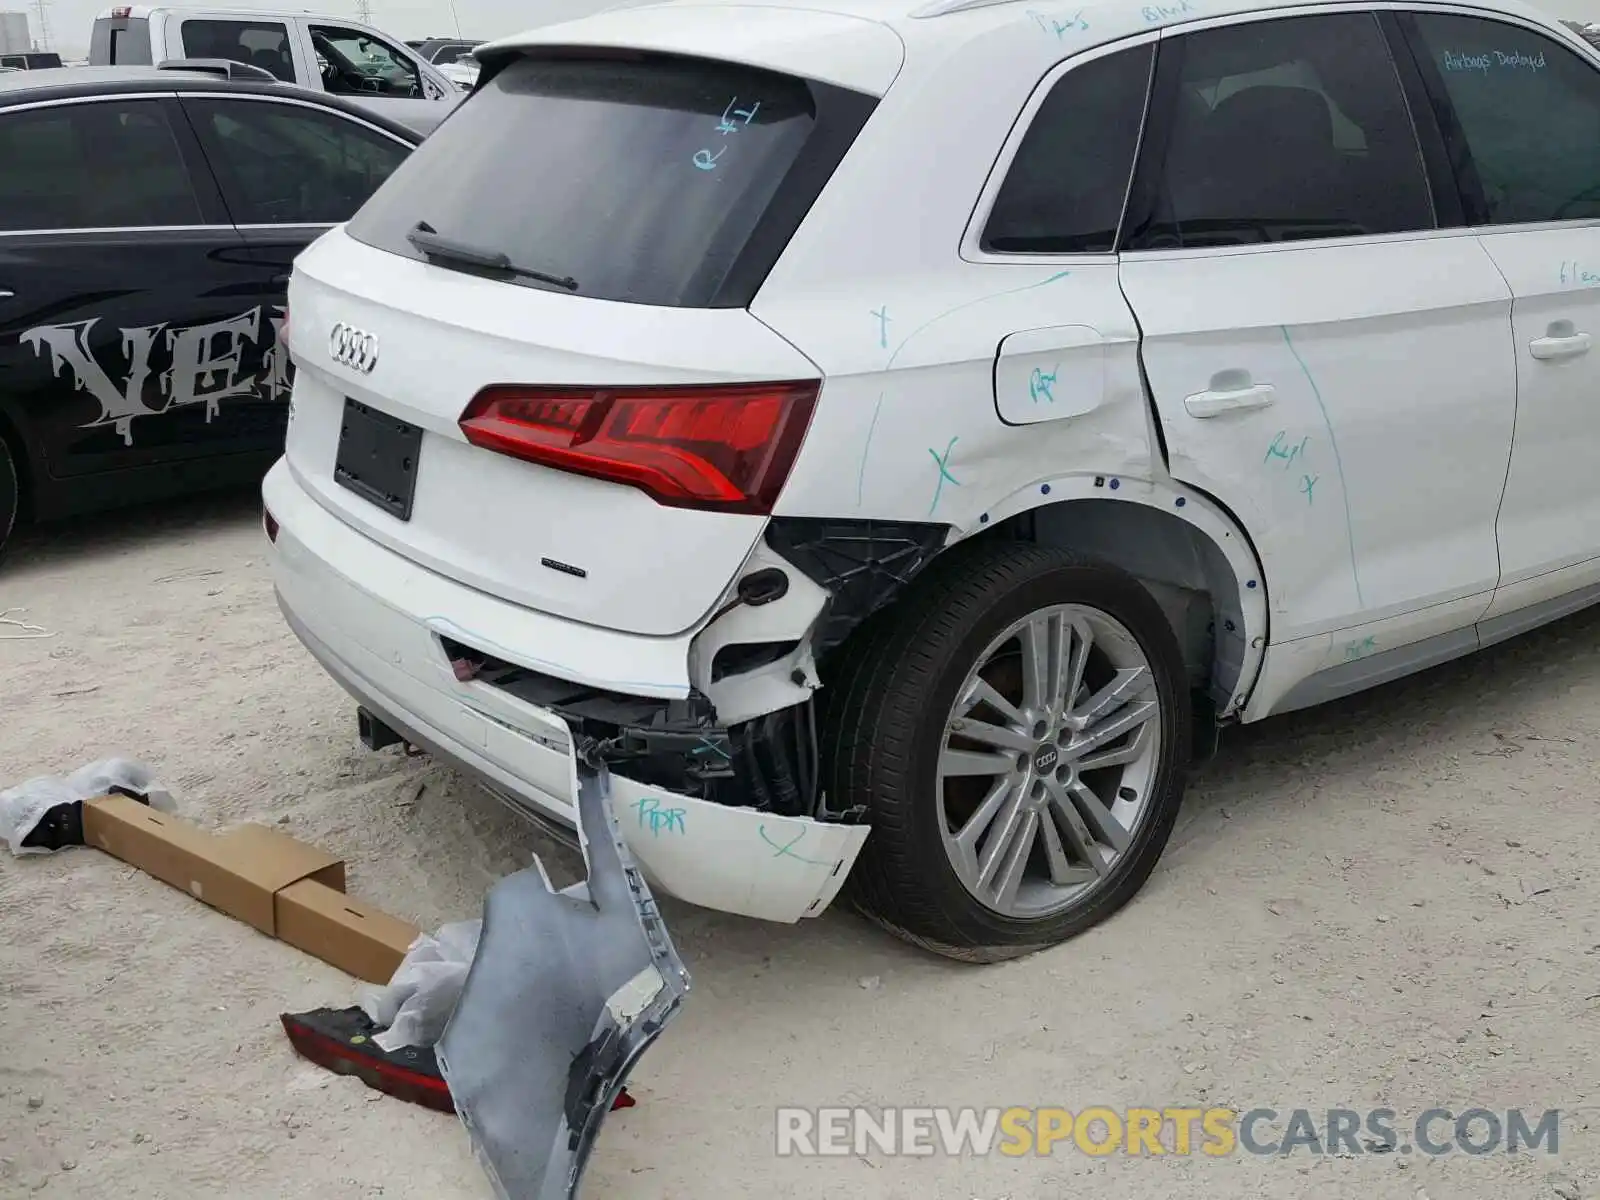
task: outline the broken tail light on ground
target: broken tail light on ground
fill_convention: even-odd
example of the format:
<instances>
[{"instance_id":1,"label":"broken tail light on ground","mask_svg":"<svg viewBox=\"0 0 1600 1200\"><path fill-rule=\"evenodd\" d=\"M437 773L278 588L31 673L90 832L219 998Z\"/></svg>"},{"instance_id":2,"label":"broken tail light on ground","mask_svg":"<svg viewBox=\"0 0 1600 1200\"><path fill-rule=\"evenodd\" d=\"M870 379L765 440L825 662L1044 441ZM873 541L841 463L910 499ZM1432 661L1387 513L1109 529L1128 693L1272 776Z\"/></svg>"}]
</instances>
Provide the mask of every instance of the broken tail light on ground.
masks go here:
<instances>
[{"instance_id":1,"label":"broken tail light on ground","mask_svg":"<svg viewBox=\"0 0 1600 1200\"><path fill-rule=\"evenodd\" d=\"M294 1049L305 1059L336 1073L358 1077L371 1089L448 1114L455 1111L446 1082L439 1073L432 1048L409 1046L391 1052L383 1050L371 1037L381 1031L359 1007L340 1009L320 1009L297 1014L281 1014L281 1023Z\"/></svg>"},{"instance_id":2,"label":"broken tail light on ground","mask_svg":"<svg viewBox=\"0 0 1600 1200\"><path fill-rule=\"evenodd\" d=\"M406 1047L387 1052L372 1039L381 1030L358 1005L342 1009L323 1008L296 1014L281 1014L280 1020L293 1048L305 1059L337 1074L355 1076L369 1087L386 1095L454 1115L455 1107L431 1047ZM624 1088L612 1104L612 1110L631 1107L636 1103Z\"/></svg>"},{"instance_id":3,"label":"broken tail light on ground","mask_svg":"<svg viewBox=\"0 0 1600 1200\"><path fill-rule=\"evenodd\" d=\"M639 488L663 505L769 515L794 463L813 412L819 385L813 381L654 388L576 388L496 385L483 390L471 402L458 422L465 436L474 445L550 467Z\"/></svg>"}]
</instances>

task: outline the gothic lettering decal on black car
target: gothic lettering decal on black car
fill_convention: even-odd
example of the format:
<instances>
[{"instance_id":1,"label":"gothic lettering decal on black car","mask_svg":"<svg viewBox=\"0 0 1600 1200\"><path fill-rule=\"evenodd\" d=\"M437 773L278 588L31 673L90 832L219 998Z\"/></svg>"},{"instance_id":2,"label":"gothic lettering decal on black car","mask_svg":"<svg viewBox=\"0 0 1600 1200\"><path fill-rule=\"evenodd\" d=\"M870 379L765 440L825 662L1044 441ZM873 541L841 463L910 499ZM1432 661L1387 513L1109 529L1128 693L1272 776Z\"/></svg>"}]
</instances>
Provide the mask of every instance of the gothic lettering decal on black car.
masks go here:
<instances>
[{"instance_id":1,"label":"gothic lettering decal on black car","mask_svg":"<svg viewBox=\"0 0 1600 1200\"><path fill-rule=\"evenodd\" d=\"M236 316L204 324L173 328L164 323L121 330L123 364L114 368L100 362L90 348L90 335L100 318L59 325L40 326L23 332L19 340L40 355L49 354L55 375L70 367L77 388L98 400L102 412L83 428L112 424L127 446L132 446L135 419L164 414L182 406L204 404L207 424L219 414L221 401L249 396L269 400L288 397L293 372L281 337L286 309L278 305L265 316L260 305ZM245 368L245 347L267 344L260 372ZM159 341L171 359L151 387L153 353ZM113 380L113 369L122 371L121 384Z\"/></svg>"}]
</instances>

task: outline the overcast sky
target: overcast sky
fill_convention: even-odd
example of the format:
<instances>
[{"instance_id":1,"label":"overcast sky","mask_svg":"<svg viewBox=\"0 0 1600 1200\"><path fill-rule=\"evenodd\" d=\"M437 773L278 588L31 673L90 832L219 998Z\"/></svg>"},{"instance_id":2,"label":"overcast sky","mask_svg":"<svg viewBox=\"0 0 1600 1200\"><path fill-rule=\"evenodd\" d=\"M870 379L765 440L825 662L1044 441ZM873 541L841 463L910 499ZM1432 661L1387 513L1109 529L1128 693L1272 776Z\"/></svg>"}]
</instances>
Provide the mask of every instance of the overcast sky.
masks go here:
<instances>
[{"instance_id":1,"label":"overcast sky","mask_svg":"<svg viewBox=\"0 0 1600 1200\"><path fill-rule=\"evenodd\" d=\"M453 0L463 37L489 38L507 35L529 27L612 6L616 0ZM374 26L401 39L453 35L456 30L450 0L370 0ZM66 59L86 56L93 19L112 5L114 0L48 0L49 45ZM305 9L324 15L355 18L355 0L283 0L281 7L294 10ZM0 11L27 11L33 38L40 38L40 24L35 6L27 0L0 0ZM278 8L268 0L243 5L215 0L211 3L171 4L176 8Z\"/></svg>"}]
</instances>

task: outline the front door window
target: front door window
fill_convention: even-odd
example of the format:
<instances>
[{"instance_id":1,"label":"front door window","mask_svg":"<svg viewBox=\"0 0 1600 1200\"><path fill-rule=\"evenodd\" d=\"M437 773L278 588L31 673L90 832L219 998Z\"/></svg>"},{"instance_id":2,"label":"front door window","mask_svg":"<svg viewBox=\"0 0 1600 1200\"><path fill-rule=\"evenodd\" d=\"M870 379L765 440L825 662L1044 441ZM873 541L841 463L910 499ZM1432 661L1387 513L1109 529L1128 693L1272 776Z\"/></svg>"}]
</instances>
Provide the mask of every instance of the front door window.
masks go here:
<instances>
[{"instance_id":1,"label":"front door window","mask_svg":"<svg viewBox=\"0 0 1600 1200\"><path fill-rule=\"evenodd\" d=\"M425 98L426 94L417 64L399 49L362 31L327 25L312 25L311 35L318 57L324 90L335 95Z\"/></svg>"}]
</instances>

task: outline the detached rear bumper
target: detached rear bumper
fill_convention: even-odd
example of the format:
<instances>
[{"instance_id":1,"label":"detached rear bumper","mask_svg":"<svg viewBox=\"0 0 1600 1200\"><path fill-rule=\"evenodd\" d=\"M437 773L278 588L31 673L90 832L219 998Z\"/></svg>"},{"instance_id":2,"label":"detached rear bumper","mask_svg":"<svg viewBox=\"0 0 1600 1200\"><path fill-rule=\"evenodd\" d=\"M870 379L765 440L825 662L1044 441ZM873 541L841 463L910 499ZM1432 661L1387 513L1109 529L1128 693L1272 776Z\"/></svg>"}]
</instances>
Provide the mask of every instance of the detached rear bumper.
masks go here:
<instances>
[{"instance_id":1,"label":"detached rear bumper","mask_svg":"<svg viewBox=\"0 0 1600 1200\"><path fill-rule=\"evenodd\" d=\"M426 570L359 534L316 503L281 459L263 482L263 499L280 529L269 553L278 599L290 626L319 662L356 700L417 745L473 775L537 819L576 828L571 739L563 720L496 687L456 680L440 638L471 642L505 659L564 679L644 696L682 697L688 694L687 662L690 637L646 638L597 629L511 605ZM722 805L613 776L612 805L629 849L653 888L700 906L782 923L818 914L833 900L861 849L869 830Z\"/></svg>"}]
</instances>

